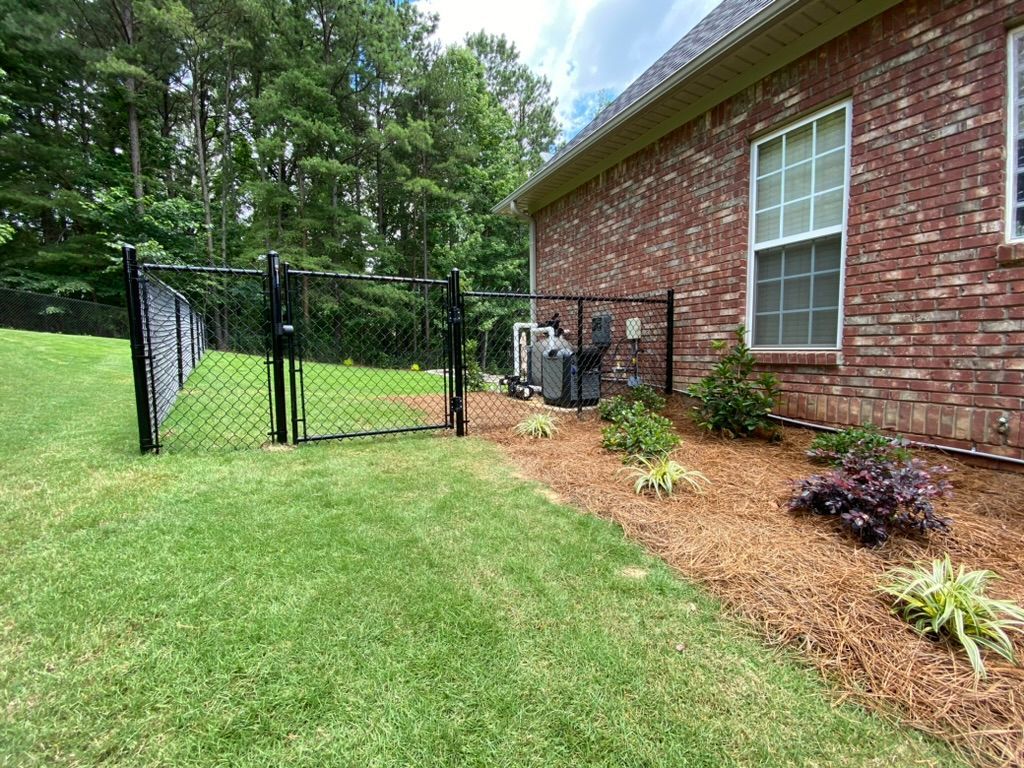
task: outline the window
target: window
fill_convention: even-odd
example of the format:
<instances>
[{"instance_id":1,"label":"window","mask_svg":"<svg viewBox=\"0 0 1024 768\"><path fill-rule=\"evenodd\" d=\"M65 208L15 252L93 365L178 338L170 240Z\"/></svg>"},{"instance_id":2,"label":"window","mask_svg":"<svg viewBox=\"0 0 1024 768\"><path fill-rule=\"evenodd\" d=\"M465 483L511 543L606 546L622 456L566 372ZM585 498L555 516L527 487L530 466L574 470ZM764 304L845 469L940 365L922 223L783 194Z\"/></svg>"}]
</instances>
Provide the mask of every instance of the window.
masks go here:
<instances>
[{"instance_id":1,"label":"window","mask_svg":"<svg viewBox=\"0 0 1024 768\"><path fill-rule=\"evenodd\" d=\"M1009 58L1009 83L1008 128L1009 140L1008 163L1008 222L1007 226L1008 240L1024 240L1024 30L1017 30L1010 33Z\"/></svg>"},{"instance_id":2,"label":"window","mask_svg":"<svg viewBox=\"0 0 1024 768\"><path fill-rule=\"evenodd\" d=\"M752 250L748 315L752 318L751 342L754 347L802 347L835 348L839 345L849 149L849 106L843 105L829 109L755 143L752 150Z\"/></svg>"}]
</instances>

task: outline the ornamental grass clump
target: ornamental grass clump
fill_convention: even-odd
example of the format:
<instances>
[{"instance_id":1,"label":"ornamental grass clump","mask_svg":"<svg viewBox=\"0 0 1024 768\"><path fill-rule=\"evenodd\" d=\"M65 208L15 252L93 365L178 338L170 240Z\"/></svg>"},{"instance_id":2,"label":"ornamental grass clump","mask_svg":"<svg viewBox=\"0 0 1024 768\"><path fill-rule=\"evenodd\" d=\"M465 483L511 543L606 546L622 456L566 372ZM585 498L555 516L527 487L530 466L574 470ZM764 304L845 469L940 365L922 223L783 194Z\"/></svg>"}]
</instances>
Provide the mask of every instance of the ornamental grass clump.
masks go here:
<instances>
[{"instance_id":1,"label":"ornamental grass clump","mask_svg":"<svg viewBox=\"0 0 1024 768\"><path fill-rule=\"evenodd\" d=\"M918 460L897 462L848 453L840 467L825 474L812 476L796 483L796 492L787 505L791 510L838 517L842 525L854 534L862 543L872 546L880 545L897 533L923 533L948 530L952 521L936 514L932 501L949 495L951 487L945 477L950 471L944 466L929 466Z\"/></svg>"},{"instance_id":2,"label":"ornamental grass clump","mask_svg":"<svg viewBox=\"0 0 1024 768\"><path fill-rule=\"evenodd\" d=\"M981 650L989 650L1016 664L1013 644L1007 632L1024 632L1024 609L1011 601L993 599L986 595L987 586L999 577L990 570L966 571L963 565L955 570L948 554L942 559L911 568L899 567L886 573L888 580L878 590L894 599L893 610L922 635L935 639L945 639L963 647L977 679L987 675Z\"/></svg>"},{"instance_id":3,"label":"ornamental grass clump","mask_svg":"<svg viewBox=\"0 0 1024 768\"><path fill-rule=\"evenodd\" d=\"M525 418L514 427L514 431L517 435L536 439L541 438L551 438L557 430L556 424L554 420L550 415L543 413L538 413Z\"/></svg>"},{"instance_id":4,"label":"ornamental grass clump","mask_svg":"<svg viewBox=\"0 0 1024 768\"><path fill-rule=\"evenodd\" d=\"M760 431L775 437L780 431L769 417L779 397L778 379L768 372L753 376L757 361L745 341L745 328L741 325L734 331L735 341L732 347L727 349L727 343L721 340L712 342L712 349L724 353L710 374L687 389L687 394L699 401L694 408L694 417L699 427L730 437L748 436Z\"/></svg>"},{"instance_id":5,"label":"ornamental grass clump","mask_svg":"<svg viewBox=\"0 0 1024 768\"><path fill-rule=\"evenodd\" d=\"M683 484L696 493L703 493L705 483L709 485L709 480L699 471L688 469L668 457L654 458L638 458L636 466L629 468L634 481L634 490L636 494L652 491L660 498L664 495L672 496L676 488Z\"/></svg>"},{"instance_id":6,"label":"ornamental grass clump","mask_svg":"<svg viewBox=\"0 0 1024 768\"><path fill-rule=\"evenodd\" d=\"M908 448L909 442L902 438L884 435L877 427L870 423L859 427L853 427L832 433L822 433L815 437L807 454L813 460L839 467L848 455L854 454L859 456L897 462L910 460L912 456Z\"/></svg>"}]
</instances>

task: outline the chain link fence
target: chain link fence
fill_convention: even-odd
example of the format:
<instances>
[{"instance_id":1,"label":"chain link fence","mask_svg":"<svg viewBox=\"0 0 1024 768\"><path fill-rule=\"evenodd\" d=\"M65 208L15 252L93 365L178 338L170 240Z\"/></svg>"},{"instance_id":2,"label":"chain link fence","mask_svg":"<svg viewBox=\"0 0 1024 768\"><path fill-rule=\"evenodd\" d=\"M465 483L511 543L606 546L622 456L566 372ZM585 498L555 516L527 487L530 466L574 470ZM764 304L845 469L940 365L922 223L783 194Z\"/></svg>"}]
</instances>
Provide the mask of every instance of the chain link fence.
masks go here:
<instances>
[{"instance_id":1,"label":"chain link fence","mask_svg":"<svg viewBox=\"0 0 1024 768\"><path fill-rule=\"evenodd\" d=\"M128 338L128 322L126 308L65 297L4 288L0 288L0 327L39 332L119 338Z\"/></svg>"}]
</instances>

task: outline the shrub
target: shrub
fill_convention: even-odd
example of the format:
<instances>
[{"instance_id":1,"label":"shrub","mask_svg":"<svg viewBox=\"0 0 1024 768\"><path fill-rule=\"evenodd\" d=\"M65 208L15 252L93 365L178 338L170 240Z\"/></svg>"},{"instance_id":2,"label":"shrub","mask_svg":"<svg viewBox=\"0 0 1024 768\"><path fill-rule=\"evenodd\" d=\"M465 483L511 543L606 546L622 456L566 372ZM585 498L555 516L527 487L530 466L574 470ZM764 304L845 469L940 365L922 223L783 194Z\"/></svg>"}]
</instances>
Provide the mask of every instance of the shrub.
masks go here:
<instances>
[{"instance_id":1,"label":"shrub","mask_svg":"<svg viewBox=\"0 0 1024 768\"><path fill-rule=\"evenodd\" d=\"M478 359L478 343L476 339L471 339L466 341L466 362L464 378L465 388L469 391L483 391L486 386L486 381Z\"/></svg>"},{"instance_id":2,"label":"shrub","mask_svg":"<svg viewBox=\"0 0 1024 768\"><path fill-rule=\"evenodd\" d=\"M417 363L413 363L410 367L411 372L412 371L417 372L421 370L419 364Z\"/></svg>"},{"instance_id":3,"label":"shrub","mask_svg":"<svg viewBox=\"0 0 1024 768\"><path fill-rule=\"evenodd\" d=\"M756 360L745 343L745 328L741 325L735 330L735 344L726 351L726 341L712 342L713 349L725 352L710 374L687 389L687 393L699 401L694 408L696 421L702 428L731 437L749 435L759 430L765 430L774 435L779 431L768 417L778 399L778 380L768 372L751 379Z\"/></svg>"},{"instance_id":4,"label":"shrub","mask_svg":"<svg viewBox=\"0 0 1024 768\"><path fill-rule=\"evenodd\" d=\"M354 363L353 359L349 357L344 359L343 364L345 366L352 366L355 364Z\"/></svg>"},{"instance_id":5,"label":"shrub","mask_svg":"<svg viewBox=\"0 0 1024 768\"><path fill-rule=\"evenodd\" d=\"M985 595L988 584L999 577L989 570L965 571L963 564L955 571L948 554L943 559L933 561L930 565L919 565L913 568L900 567L887 572L889 580L879 590L894 599L893 610L920 633L936 639L947 639L963 647L977 678L987 676L980 650L990 650L1015 663L1013 644L1006 631L1024 632L1024 609L1012 602L993 599Z\"/></svg>"},{"instance_id":6,"label":"shrub","mask_svg":"<svg viewBox=\"0 0 1024 768\"><path fill-rule=\"evenodd\" d=\"M631 473L635 479L634 490L638 495L652 489L660 499L663 492L670 497L673 493L675 488L681 483L687 484L695 493L703 493L703 484L710 483L701 472L687 469L675 461L665 457L653 459L641 458L637 461L639 465L631 469Z\"/></svg>"},{"instance_id":7,"label":"shrub","mask_svg":"<svg viewBox=\"0 0 1024 768\"><path fill-rule=\"evenodd\" d=\"M667 400L649 385L639 385L630 389L627 393L615 396L609 399L601 401L598 406L598 411L601 419L608 421L618 421L621 413L634 403L642 403L649 411L661 411L665 406Z\"/></svg>"},{"instance_id":8,"label":"shrub","mask_svg":"<svg viewBox=\"0 0 1024 768\"><path fill-rule=\"evenodd\" d=\"M679 439L673 430L671 422L665 417L652 413L641 403L637 402L625 408L620 412L616 421L602 431L602 444L605 448L626 453L626 460L643 457L652 458L664 456L678 445Z\"/></svg>"},{"instance_id":9,"label":"shrub","mask_svg":"<svg viewBox=\"0 0 1024 768\"><path fill-rule=\"evenodd\" d=\"M550 415L543 413L538 413L530 416L518 423L514 428L514 432L521 436L533 438L550 438L557 430L554 419Z\"/></svg>"},{"instance_id":10,"label":"shrub","mask_svg":"<svg viewBox=\"0 0 1024 768\"><path fill-rule=\"evenodd\" d=\"M896 462L849 454L840 467L826 474L812 476L797 483L797 492L789 502L789 509L839 517L842 524L867 545L880 545L894 533L927 532L931 530L947 530L950 524L948 519L936 515L932 500L949 494L950 485L943 477L950 470L941 466L928 467L919 460Z\"/></svg>"},{"instance_id":11,"label":"shrub","mask_svg":"<svg viewBox=\"0 0 1024 768\"><path fill-rule=\"evenodd\" d=\"M833 433L821 433L813 439L808 456L814 460L837 466L841 465L846 456L851 454L885 461L904 462L912 458L907 446L907 441L897 437L890 437L881 433L874 425L868 424L860 427L853 427Z\"/></svg>"}]
</instances>

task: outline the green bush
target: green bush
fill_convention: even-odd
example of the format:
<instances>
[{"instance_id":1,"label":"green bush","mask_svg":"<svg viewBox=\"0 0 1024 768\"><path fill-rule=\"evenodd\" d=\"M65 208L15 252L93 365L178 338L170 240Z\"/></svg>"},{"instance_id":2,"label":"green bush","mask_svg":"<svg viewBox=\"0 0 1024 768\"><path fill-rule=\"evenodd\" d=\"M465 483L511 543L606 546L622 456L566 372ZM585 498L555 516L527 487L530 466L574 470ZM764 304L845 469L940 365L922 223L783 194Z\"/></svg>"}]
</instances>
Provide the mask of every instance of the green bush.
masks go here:
<instances>
[{"instance_id":1,"label":"green bush","mask_svg":"<svg viewBox=\"0 0 1024 768\"><path fill-rule=\"evenodd\" d=\"M471 339L466 342L466 362L464 376L465 388L469 391L483 391L486 387L486 381L478 359L478 343L476 339Z\"/></svg>"},{"instance_id":2,"label":"green bush","mask_svg":"<svg viewBox=\"0 0 1024 768\"><path fill-rule=\"evenodd\" d=\"M666 406L666 399L651 387L647 385L640 385L629 389L626 393L601 401L598 406L598 411L601 419L608 421L617 421L620 413L634 403L642 403L649 411L660 411Z\"/></svg>"},{"instance_id":3,"label":"green bush","mask_svg":"<svg viewBox=\"0 0 1024 768\"><path fill-rule=\"evenodd\" d=\"M888 581L879 590L894 599L893 609L920 633L930 637L948 639L963 647L977 678L987 676L980 650L986 649L994 652L1011 662L1015 661L1013 644L1006 631L1024 631L1024 610L1013 602L993 599L985 595L988 584L999 577L989 570L965 571L963 564L955 571L948 554L943 559L912 568L900 567L887 573Z\"/></svg>"},{"instance_id":4,"label":"green bush","mask_svg":"<svg viewBox=\"0 0 1024 768\"><path fill-rule=\"evenodd\" d=\"M808 456L814 460L840 467L848 455L881 461L902 462L909 461L913 457L907 448L908 442L901 438L884 435L877 427L870 423L859 427L852 427L833 433L823 433L816 436L812 442Z\"/></svg>"},{"instance_id":5,"label":"green bush","mask_svg":"<svg viewBox=\"0 0 1024 768\"><path fill-rule=\"evenodd\" d=\"M715 341L712 345L713 349L725 352L710 374L699 382L688 388L687 393L699 401L694 408L696 422L702 428L731 437L749 435L761 429L777 435L778 428L768 417L778 400L778 380L768 372L751 379L756 360L745 342L745 328L741 325L735 330L735 343L728 351L726 341Z\"/></svg>"},{"instance_id":6,"label":"green bush","mask_svg":"<svg viewBox=\"0 0 1024 768\"><path fill-rule=\"evenodd\" d=\"M616 420L602 431L602 445L607 449L624 452L626 461L636 458L657 458L665 456L678 445L679 439L673 430L671 422L665 417L652 413L642 403L637 402L621 410Z\"/></svg>"}]
</instances>

